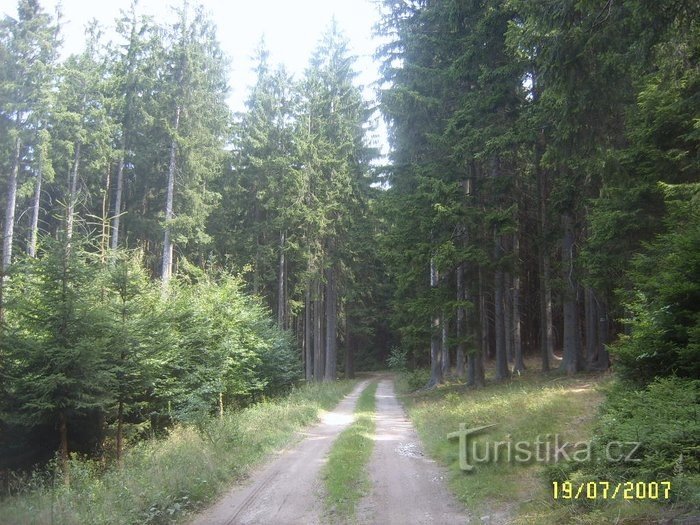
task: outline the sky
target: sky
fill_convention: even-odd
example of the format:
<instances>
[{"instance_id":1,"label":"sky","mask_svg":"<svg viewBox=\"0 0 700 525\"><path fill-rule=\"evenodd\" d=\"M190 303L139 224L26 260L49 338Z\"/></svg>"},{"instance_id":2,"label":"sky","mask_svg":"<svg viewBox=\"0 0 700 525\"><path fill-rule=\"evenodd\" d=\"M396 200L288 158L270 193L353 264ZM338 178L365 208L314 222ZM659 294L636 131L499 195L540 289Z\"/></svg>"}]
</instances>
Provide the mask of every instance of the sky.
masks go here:
<instances>
[{"instance_id":1,"label":"sky","mask_svg":"<svg viewBox=\"0 0 700 525\"><path fill-rule=\"evenodd\" d=\"M358 83L364 86L365 99L372 100L375 90L375 83L379 78L378 63L372 58L380 40L373 36L374 27L380 16L375 0L200 0L217 25L219 41L230 62L231 68L229 78L230 92L229 103L233 111L243 111L248 87L254 83L252 56L263 35L270 54L271 64L281 63L298 78L302 75L312 52L322 33L333 17L349 39L351 51L357 58ZM130 0L38 0L46 11L53 12L57 4L61 4L62 17L63 57L81 51L85 40L85 25L94 18L109 29L121 10L129 10ZM173 15L169 5L179 5L180 0L138 0L138 12L154 16L157 21L171 20ZM16 17L16 0L0 0L0 14ZM386 132L379 118L375 116L379 129L375 132L377 144L384 149ZM196 5L197 0L190 0L190 5Z\"/></svg>"}]
</instances>

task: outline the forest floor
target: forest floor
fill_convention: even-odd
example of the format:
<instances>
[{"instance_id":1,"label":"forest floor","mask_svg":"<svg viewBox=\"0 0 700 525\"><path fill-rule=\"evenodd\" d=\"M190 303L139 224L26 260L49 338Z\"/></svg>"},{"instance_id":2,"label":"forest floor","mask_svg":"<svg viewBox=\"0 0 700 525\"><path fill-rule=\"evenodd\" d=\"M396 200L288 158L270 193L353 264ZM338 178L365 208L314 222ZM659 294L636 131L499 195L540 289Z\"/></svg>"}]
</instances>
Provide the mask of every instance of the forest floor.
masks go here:
<instances>
[{"instance_id":1,"label":"forest floor","mask_svg":"<svg viewBox=\"0 0 700 525\"><path fill-rule=\"evenodd\" d=\"M379 524L468 523L467 513L448 491L446 484L446 472L436 463L425 456L414 428L396 398L392 379L384 374L373 378L379 381L376 396L374 447L369 469L371 491L359 504L355 521L364 524ZM368 380L362 382L332 411L327 414L320 423L303 434L303 439L295 446L281 452L265 466L252 475L244 485L235 487L214 505L195 519L191 525L264 524L319 524L334 521L334 517L324 515L322 478L319 474L334 440L353 421L353 409L361 392L367 386Z\"/></svg>"}]
</instances>

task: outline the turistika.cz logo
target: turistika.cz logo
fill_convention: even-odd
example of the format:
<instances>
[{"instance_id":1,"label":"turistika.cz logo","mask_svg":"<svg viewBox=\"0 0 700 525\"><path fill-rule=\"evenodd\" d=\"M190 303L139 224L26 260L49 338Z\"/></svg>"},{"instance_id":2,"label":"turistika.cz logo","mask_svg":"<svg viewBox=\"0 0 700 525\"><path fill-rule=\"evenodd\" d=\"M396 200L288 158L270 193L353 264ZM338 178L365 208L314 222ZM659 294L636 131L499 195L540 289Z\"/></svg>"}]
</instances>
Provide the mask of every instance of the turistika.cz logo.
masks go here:
<instances>
[{"instance_id":1,"label":"turistika.cz logo","mask_svg":"<svg viewBox=\"0 0 700 525\"><path fill-rule=\"evenodd\" d=\"M499 462L519 464L528 464L533 462L554 463L561 461L588 462L594 460L602 460L610 462L638 462L642 460L634 456L642 443L636 442L627 442L611 441L603 448L601 457L593 458L592 441L581 441L572 443L562 440L558 434L539 435L533 440L514 441L509 437L502 441L479 441L473 438L498 425L494 424L472 428L467 428L466 424L460 424L459 431L448 434L447 439L458 439L460 469L471 473L477 464L494 463Z\"/></svg>"}]
</instances>

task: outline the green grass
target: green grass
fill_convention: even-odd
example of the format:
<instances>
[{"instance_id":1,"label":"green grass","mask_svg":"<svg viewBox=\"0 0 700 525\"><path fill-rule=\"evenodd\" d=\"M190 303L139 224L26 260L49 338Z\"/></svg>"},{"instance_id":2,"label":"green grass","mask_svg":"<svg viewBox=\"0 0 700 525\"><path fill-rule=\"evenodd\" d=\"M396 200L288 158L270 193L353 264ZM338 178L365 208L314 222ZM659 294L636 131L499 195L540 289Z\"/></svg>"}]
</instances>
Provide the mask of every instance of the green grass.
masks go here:
<instances>
[{"instance_id":1,"label":"green grass","mask_svg":"<svg viewBox=\"0 0 700 525\"><path fill-rule=\"evenodd\" d=\"M497 512L505 514L508 520L514 520L520 512L520 502L551 499L546 482L542 474L544 467L538 463L521 464L506 462L476 464L472 474L460 470L458 441L446 439L447 434L458 430L463 422L468 428L493 424L497 425L475 441L480 442L535 440L539 434L544 441L547 435L559 434L561 440L575 441L590 438L597 408L603 397L596 387L600 379L595 376L568 378L553 374L527 373L506 384L490 384L482 389L467 389L461 385L449 385L417 394L408 394L405 380L398 379L398 391L404 393L402 399L430 455L449 467L449 485L455 494L476 516L491 515Z\"/></svg>"},{"instance_id":2,"label":"green grass","mask_svg":"<svg viewBox=\"0 0 700 525\"><path fill-rule=\"evenodd\" d=\"M404 375L397 380L397 389L429 455L448 467L450 489L475 517L490 516L493 520L522 525L599 524L633 523L637 524L656 523L656 519L672 517L677 510L646 501L619 501L588 504L554 501L546 470L554 466L535 462L520 464L515 462L477 463L472 474L460 470L458 441L446 439L447 434L458 430L462 422L469 428L492 424L497 425L476 439L477 443L501 441L534 441L538 435L553 443L555 433L561 442L574 443L593 439L597 417L597 408L604 398L604 388L611 380L609 375L582 374L575 377L567 377L555 372L541 375L533 364L529 371L507 383L490 383L483 389L468 389L462 385L453 384L411 394L409 384L411 377Z\"/></svg>"},{"instance_id":3,"label":"green grass","mask_svg":"<svg viewBox=\"0 0 700 525\"><path fill-rule=\"evenodd\" d=\"M362 496L368 492L370 485L369 479L365 468L370 459L374 445L373 438L375 430L374 412L377 382L367 386L358 399L355 411L356 418L352 425L342 432L334 442L322 474L325 484L325 507L330 520L346 522L354 517L356 505Z\"/></svg>"},{"instance_id":4,"label":"green grass","mask_svg":"<svg viewBox=\"0 0 700 525\"><path fill-rule=\"evenodd\" d=\"M289 443L297 430L316 421L322 411L330 409L355 385L356 381L342 381L334 383L310 384L295 390L289 396L260 404L209 421L199 428L180 426L173 429L167 438L143 442L127 452L122 469L102 469L96 462L74 459L71 463L71 485L68 489L59 483L51 490L50 474L37 475L24 493L0 501L0 523L11 525L57 525L164 524L180 522L215 498L235 480L240 479L271 452Z\"/></svg>"}]
</instances>

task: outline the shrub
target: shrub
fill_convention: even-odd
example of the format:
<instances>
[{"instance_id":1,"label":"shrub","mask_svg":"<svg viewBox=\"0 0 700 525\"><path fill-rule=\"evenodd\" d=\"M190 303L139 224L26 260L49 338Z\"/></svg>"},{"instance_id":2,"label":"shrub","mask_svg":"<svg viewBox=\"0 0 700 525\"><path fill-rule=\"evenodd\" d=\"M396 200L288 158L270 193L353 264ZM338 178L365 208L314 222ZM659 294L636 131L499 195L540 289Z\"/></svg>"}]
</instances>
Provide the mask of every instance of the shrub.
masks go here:
<instances>
[{"instance_id":1,"label":"shrub","mask_svg":"<svg viewBox=\"0 0 700 525\"><path fill-rule=\"evenodd\" d=\"M657 379L644 389L630 389L628 384L618 383L609 390L607 399L601 407L601 414L592 447L592 458L606 458L607 445L614 442L627 443L641 443L629 461L595 461L584 463L558 463L547 466L547 474L551 481L599 479L612 482L631 481L672 481L672 498L694 504L700 503L698 488L700 480L700 420L698 416L698 405L700 401L700 380L667 377ZM628 445L624 452L631 452L633 447Z\"/></svg>"},{"instance_id":2,"label":"shrub","mask_svg":"<svg viewBox=\"0 0 700 525\"><path fill-rule=\"evenodd\" d=\"M635 283L635 289L626 300L626 305L632 316L626 321L631 330L612 349L617 361L617 371L624 378L644 384L659 376L675 375L685 377L700 377L700 210L700 185L665 186L666 204L669 211L666 222L667 232L658 236L645 252L635 258L629 279Z\"/></svg>"},{"instance_id":3,"label":"shrub","mask_svg":"<svg viewBox=\"0 0 700 525\"><path fill-rule=\"evenodd\" d=\"M408 351L399 347L395 346L391 348L389 357L387 359L387 364L390 369L396 372L403 372L407 370L407 355Z\"/></svg>"}]
</instances>

